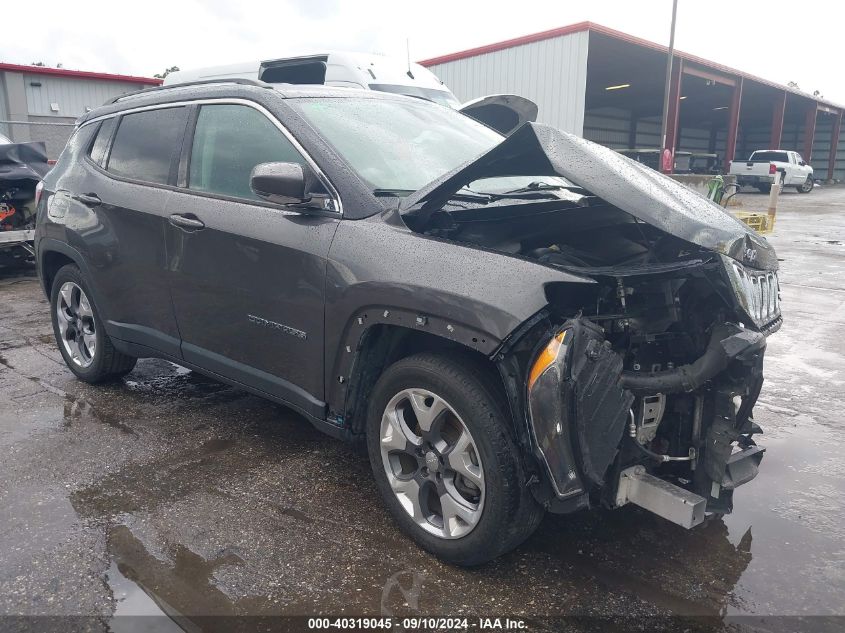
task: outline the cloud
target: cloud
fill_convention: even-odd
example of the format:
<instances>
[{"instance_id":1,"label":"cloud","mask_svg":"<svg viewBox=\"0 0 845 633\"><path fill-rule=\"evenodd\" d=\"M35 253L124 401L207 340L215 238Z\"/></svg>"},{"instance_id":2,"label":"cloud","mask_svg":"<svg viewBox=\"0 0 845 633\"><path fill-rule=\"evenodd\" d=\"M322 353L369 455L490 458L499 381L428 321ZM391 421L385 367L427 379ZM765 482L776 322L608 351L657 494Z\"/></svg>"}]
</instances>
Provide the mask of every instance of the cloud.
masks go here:
<instances>
[{"instance_id":1,"label":"cloud","mask_svg":"<svg viewBox=\"0 0 845 633\"><path fill-rule=\"evenodd\" d=\"M38 28L25 29L26 37L14 37L14 44L4 44L0 52L2 61L25 63L37 61L85 70L150 75L172 65L188 68L282 56L317 49L347 49L404 56L408 38L413 59L421 59L589 19L659 43L668 41L671 0L649 0L650 11L642 11L642 4L625 0L593 0L589 3L551 2L544 0L489 0L485 2L368 0L347 1L333 0L145 0L139 3L90 0L82 5L61 0L41 0L38 4ZM809 90L819 89L830 99L845 103L845 76L823 61L840 59L838 31L844 8L832 0L816 0L814 14L822 17L797 30L778 11L762 9L758 3L738 3L732 0L712 0L707 3L679 3L677 46L682 50L783 83L793 79ZM27 3L3 3L4 24L33 24L35 10ZM713 16L730 16L713 27Z\"/></svg>"},{"instance_id":2,"label":"cloud","mask_svg":"<svg viewBox=\"0 0 845 633\"><path fill-rule=\"evenodd\" d=\"M287 4L296 10L303 17L310 19L331 20L334 16L338 14L341 4L338 0L292 0Z\"/></svg>"}]
</instances>

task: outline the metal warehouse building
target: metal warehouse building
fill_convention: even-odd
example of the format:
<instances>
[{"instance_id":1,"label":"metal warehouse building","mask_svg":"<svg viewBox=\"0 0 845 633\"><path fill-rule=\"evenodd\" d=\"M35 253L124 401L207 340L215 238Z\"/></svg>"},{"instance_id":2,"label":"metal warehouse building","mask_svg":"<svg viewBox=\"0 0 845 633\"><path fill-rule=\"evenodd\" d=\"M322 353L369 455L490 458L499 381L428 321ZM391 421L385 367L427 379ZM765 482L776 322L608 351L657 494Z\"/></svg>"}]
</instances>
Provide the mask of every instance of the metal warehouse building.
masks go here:
<instances>
[{"instance_id":1,"label":"metal warehouse building","mask_svg":"<svg viewBox=\"0 0 845 633\"><path fill-rule=\"evenodd\" d=\"M16 142L46 141L48 157L55 159L63 148L72 130L76 118L116 96L161 83L160 79L88 72L38 66L26 66L0 63L0 132Z\"/></svg>"},{"instance_id":2,"label":"metal warehouse building","mask_svg":"<svg viewBox=\"0 0 845 633\"><path fill-rule=\"evenodd\" d=\"M661 147L661 122L668 48L588 21L422 61L463 101L494 93L514 93L534 100L539 106L538 120L616 149ZM813 165L817 179L845 179L845 144L839 144L843 107L807 94L683 52L674 51L668 119L667 146L679 151L718 153L727 167L727 160L747 158L754 150L780 148L798 151Z\"/></svg>"}]
</instances>

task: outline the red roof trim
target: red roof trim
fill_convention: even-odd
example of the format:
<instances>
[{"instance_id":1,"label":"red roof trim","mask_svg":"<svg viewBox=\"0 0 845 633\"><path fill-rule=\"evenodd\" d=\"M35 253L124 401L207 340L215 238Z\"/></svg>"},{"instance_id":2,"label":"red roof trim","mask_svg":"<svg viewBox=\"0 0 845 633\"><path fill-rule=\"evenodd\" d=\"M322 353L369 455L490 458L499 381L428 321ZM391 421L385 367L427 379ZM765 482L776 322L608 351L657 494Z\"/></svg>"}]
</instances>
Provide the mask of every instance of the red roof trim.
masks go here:
<instances>
[{"instance_id":1,"label":"red roof trim","mask_svg":"<svg viewBox=\"0 0 845 633\"><path fill-rule=\"evenodd\" d=\"M667 53L669 47L592 22L586 21L571 25L534 33L503 41L420 61L420 64L427 67L498 51L535 42L580 32L591 31L636 45ZM675 57L731 75L740 77L803 97L829 106L845 113L845 107L830 101L823 100L803 92L735 69L676 49L674 53Z\"/></svg>"},{"instance_id":2,"label":"red roof trim","mask_svg":"<svg viewBox=\"0 0 845 633\"><path fill-rule=\"evenodd\" d=\"M0 71L19 72L24 73L71 77L75 78L114 81L137 84L154 85L158 85L162 83L162 79L154 78L122 75L65 69L48 67L0 63Z\"/></svg>"},{"instance_id":3,"label":"red roof trim","mask_svg":"<svg viewBox=\"0 0 845 633\"><path fill-rule=\"evenodd\" d=\"M479 47L453 53L417 62L426 67L502 50L535 42L589 30L595 26L592 22L581 22L575 24L523 36Z\"/></svg>"}]
</instances>

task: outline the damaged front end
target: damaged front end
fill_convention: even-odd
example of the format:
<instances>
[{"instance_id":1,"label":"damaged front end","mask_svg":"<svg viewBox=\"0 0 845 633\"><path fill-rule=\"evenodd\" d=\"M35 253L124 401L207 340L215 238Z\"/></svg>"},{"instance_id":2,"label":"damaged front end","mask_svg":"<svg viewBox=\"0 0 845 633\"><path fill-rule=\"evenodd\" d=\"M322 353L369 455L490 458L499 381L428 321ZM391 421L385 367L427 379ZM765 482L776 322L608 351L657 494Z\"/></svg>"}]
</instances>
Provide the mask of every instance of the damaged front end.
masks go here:
<instances>
[{"instance_id":1,"label":"damaged front end","mask_svg":"<svg viewBox=\"0 0 845 633\"><path fill-rule=\"evenodd\" d=\"M567 320L537 356L531 367L526 396L529 430L535 457L544 466L550 485L543 500L551 510L568 511L589 505L593 499L613 508L632 502L688 528L702 522L705 512L730 513L733 489L755 477L764 449L757 446L751 436L760 431L750 413L762 384L762 366L765 336L728 322L714 326L704 353L693 362L673 367L673 361L654 362L645 370L642 362L655 360L650 344L620 348L623 339L640 338L623 335L607 338L605 329L585 317Z\"/></svg>"},{"instance_id":2,"label":"damaged front end","mask_svg":"<svg viewBox=\"0 0 845 633\"><path fill-rule=\"evenodd\" d=\"M549 306L509 338L495 356L511 400L514 418L524 422L519 437L527 453L535 497L552 512L566 512L598 503L615 508L632 502L689 529L703 520L705 513L730 513L734 488L755 478L764 452L752 438L761 431L751 415L762 386L766 337L781 326L776 254L766 241L716 205L662 175L592 143L543 126L527 124L482 157L412 195L405 203L404 218L411 229L439 238L505 253L586 278L591 284L549 283L544 287ZM561 177L481 199L478 182L520 175Z\"/></svg>"}]
</instances>

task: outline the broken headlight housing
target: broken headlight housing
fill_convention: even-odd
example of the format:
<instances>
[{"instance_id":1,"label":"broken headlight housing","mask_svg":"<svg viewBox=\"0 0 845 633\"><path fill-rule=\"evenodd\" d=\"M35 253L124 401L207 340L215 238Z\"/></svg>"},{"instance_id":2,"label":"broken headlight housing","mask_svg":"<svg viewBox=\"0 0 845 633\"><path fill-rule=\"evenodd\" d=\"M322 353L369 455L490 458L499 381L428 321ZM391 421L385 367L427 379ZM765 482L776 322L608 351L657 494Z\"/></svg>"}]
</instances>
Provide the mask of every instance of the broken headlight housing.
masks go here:
<instances>
[{"instance_id":1,"label":"broken headlight housing","mask_svg":"<svg viewBox=\"0 0 845 633\"><path fill-rule=\"evenodd\" d=\"M757 327L761 328L779 319L781 313L778 276L776 271L760 271L747 268L735 260L723 256L726 271L735 295L740 305L747 316Z\"/></svg>"}]
</instances>

